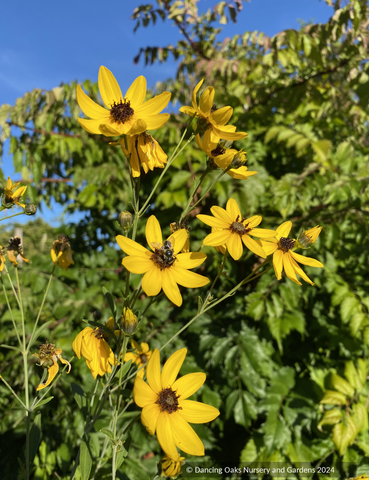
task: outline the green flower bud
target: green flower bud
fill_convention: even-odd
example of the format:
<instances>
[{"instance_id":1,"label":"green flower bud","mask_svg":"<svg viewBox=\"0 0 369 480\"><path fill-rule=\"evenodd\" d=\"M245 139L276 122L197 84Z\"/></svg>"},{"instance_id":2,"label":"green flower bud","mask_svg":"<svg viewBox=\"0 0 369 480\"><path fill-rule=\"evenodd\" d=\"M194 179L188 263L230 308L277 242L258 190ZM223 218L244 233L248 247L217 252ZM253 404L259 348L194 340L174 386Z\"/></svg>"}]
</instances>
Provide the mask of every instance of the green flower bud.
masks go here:
<instances>
[{"instance_id":1,"label":"green flower bud","mask_svg":"<svg viewBox=\"0 0 369 480\"><path fill-rule=\"evenodd\" d=\"M122 315L121 320L122 331L127 335L132 335L136 331L138 323L137 318L129 308L124 308L123 311Z\"/></svg>"},{"instance_id":2,"label":"green flower bud","mask_svg":"<svg viewBox=\"0 0 369 480\"><path fill-rule=\"evenodd\" d=\"M126 211L123 211L119 213L118 218L118 222L121 227L126 230L127 230L130 228L131 228L133 221L133 216L130 212Z\"/></svg>"},{"instance_id":3,"label":"green flower bud","mask_svg":"<svg viewBox=\"0 0 369 480\"><path fill-rule=\"evenodd\" d=\"M37 206L33 204L27 204L25 207L25 213L30 216L35 215L37 212Z\"/></svg>"}]
</instances>

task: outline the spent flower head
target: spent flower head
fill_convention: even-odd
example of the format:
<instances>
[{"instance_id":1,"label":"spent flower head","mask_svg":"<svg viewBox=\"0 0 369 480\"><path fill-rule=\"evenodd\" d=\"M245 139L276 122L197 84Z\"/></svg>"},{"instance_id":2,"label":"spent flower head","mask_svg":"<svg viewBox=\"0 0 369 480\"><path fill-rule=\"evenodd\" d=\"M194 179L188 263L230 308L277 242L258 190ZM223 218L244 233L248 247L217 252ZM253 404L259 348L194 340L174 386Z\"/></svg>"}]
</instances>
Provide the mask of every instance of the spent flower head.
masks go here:
<instances>
[{"instance_id":1,"label":"spent flower head","mask_svg":"<svg viewBox=\"0 0 369 480\"><path fill-rule=\"evenodd\" d=\"M23 251L22 240L19 236L14 236L9 239L7 249L7 253L9 261L13 263L14 267L18 265L16 258L19 254L23 260L27 263L29 262L29 259L25 258Z\"/></svg>"},{"instance_id":2,"label":"spent flower head","mask_svg":"<svg viewBox=\"0 0 369 480\"><path fill-rule=\"evenodd\" d=\"M55 348L55 345L50 343L46 339L46 343L39 346L39 353L32 354L39 359L39 365L44 367L48 369L48 377L46 383L40 383L38 387L37 386L37 391L41 390L49 385L55 377L59 370L58 359L62 363L68 365L67 373L69 373L71 369L71 365L67 360L63 359L61 355L62 351L60 348Z\"/></svg>"},{"instance_id":3,"label":"spent flower head","mask_svg":"<svg viewBox=\"0 0 369 480\"><path fill-rule=\"evenodd\" d=\"M51 250L51 257L53 262L55 266L59 263L59 264L63 269L67 270L70 265L74 263L72 256L72 251L70 245L68 236L65 234L60 234L57 240L53 241L53 246Z\"/></svg>"}]
</instances>

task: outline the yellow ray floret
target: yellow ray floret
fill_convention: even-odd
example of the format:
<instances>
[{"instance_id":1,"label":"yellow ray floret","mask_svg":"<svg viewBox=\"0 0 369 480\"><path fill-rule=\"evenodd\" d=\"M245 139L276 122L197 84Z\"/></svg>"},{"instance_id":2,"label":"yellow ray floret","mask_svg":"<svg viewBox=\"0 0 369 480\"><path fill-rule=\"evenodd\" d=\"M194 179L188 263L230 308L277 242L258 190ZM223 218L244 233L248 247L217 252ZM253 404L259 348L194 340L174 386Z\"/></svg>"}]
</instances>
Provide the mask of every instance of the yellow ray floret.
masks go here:
<instances>
[{"instance_id":1,"label":"yellow ray floret","mask_svg":"<svg viewBox=\"0 0 369 480\"><path fill-rule=\"evenodd\" d=\"M157 129L168 121L170 114L159 114L168 105L171 96L171 92L164 92L145 102L144 101L146 94L146 80L144 76L140 76L131 84L124 97L112 72L102 65L99 71L98 83L101 96L104 103L107 109L97 104L86 95L80 86L77 87L77 100L79 105L82 110L90 119L78 119L82 127L87 131L94 134L103 134L107 136L119 136L123 134L138 134L148 130Z\"/></svg>"},{"instance_id":2,"label":"yellow ray floret","mask_svg":"<svg viewBox=\"0 0 369 480\"><path fill-rule=\"evenodd\" d=\"M152 354L152 350L151 352L148 343L142 342L140 346L136 341L132 339L131 344L134 351L126 353L124 359L124 363L130 360L137 365L138 372L137 376L144 378L145 368L140 368L146 365Z\"/></svg>"},{"instance_id":3,"label":"yellow ray floret","mask_svg":"<svg viewBox=\"0 0 369 480\"><path fill-rule=\"evenodd\" d=\"M212 421L219 415L219 411L214 407L198 402L187 399L202 386L206 378L205 373L192 373L175 380L185 358L188 349L184 348L173 353L160 372L160 355L159 350L155 349L147 366L147 384L142 378L136 377L133 393L135 403L142 408L141 421L151 435L156 434L159 442L166 455L172 459L178 459L177 447L191 455L201 456L205 454L203 443L188 423L200 424Z\"/></svg>"}]
</instances>

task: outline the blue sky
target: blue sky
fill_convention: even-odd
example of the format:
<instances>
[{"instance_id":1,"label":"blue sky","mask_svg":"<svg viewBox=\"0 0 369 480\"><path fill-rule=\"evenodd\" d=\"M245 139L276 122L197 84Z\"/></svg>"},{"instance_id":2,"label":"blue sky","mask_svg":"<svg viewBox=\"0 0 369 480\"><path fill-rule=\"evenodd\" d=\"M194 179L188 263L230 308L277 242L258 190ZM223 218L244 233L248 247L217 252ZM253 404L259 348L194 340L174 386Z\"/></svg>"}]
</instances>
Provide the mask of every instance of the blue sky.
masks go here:
<instances>
[{"instance_id":1,"label":"blue sky","mask_svg":"<svg viewBox=\"0 0 369 480\"><path fill-rule=\"evenodd\" d=\"M176 70L175 61L145 67L143 61L134 66L133 59L141 47L152 46L165 46L169 43L175 43L181 36L176 28L168 21L163 23L159 18L156 27L140 28L133 34L135 23L131 18L133 9L143 3L155 3L155 0L150 2L125 0L95 1L65 0L61 3L47 0L35 0L31 2L22 0L2 3L2 25L0 31L0 105L5 103L14 104L18 97L35 88L50 89L60 84L76 80L81 82L87 78L96 81L100 65L104 65L114 73L124 92L138 75L145 75L149 86L174 75ZM326 22L334 11L322 0L253 0L244 4L236 24L231 23L225 26L220 38L255 30L261 31L271 36L287 28L299 28L298 18L305 21ZM45 211L46 220L58 225L58 218L61 213L61 207L55 206L52 211ZM13 175L12 158L6 154L2 160L2 167L6 175ZM214 0L200 0L198 4L200 12L219 3Z\"/></svg>"}]
</instances>

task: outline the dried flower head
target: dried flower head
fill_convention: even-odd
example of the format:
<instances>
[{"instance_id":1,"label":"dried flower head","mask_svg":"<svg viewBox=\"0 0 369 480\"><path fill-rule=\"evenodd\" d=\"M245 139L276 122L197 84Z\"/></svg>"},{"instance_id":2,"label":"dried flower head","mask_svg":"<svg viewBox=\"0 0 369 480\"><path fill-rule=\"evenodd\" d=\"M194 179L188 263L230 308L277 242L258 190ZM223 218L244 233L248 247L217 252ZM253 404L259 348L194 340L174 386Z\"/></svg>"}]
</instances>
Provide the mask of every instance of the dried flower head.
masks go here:
<instances>
[{"instance_id":1,"label":"dried flower head","mask_svg":"<svg viewBox=\"0 0 369 480\"><path fill-rule=\"evenodd\" d=\"M22 244L22 239L18 236L14 236L9 239L8 243L7 252L9 261L11 261L15 267L16 266L18 265L16 258L19 254L23 260L27 263L29 262L29 259L25 258L24 256Z\"/></svg>"},{"instance_id":2,"label":"dried flower head","mask_svg":"<svg viewBox=\"0 0 369 480\"><path fill-rule=\"evenodd\" d=\"M67 373L69 373L71 368L70 364L67 360L63 359L61 355L62 351L60 348L55 348L55 345L50 343L46 340L46 344L41 344L39 348L39 353L32 354L39 359L39 365L44 367L48 369L48 378L46 383L40 383L38 387L37 386L37 391L41 390L49 385L55 377L59 370L59 366L57 361L60 360L64 364L68 364L68 369Z\"/></svg>"}]
</instances>

